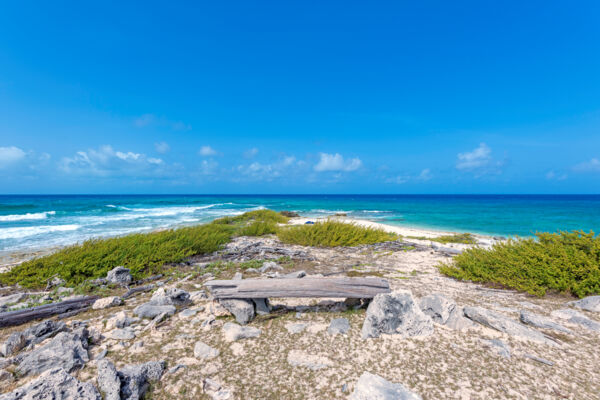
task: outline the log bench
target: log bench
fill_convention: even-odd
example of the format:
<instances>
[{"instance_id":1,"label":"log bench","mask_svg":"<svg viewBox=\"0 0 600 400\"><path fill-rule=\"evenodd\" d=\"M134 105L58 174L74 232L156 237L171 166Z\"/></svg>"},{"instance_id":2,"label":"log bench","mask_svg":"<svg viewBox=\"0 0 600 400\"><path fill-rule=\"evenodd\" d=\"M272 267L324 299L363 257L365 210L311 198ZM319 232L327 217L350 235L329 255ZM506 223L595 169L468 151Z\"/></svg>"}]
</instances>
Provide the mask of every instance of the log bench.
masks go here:
<instances>
[{"instance_id":1,"label":"log bench","mask_svg":"<svg viewBox=\"0 0 600 400\"><path fill-rule=\"evenodd\" d=\"M352 278L348 277L330 278L322 278L265 279L219 280L210 280L204 284L210 291L213 297L228 309L240 323L248 323L254 316L255 311L261 313L268 309L268 298L335 298L358 299L371 299L381 293L387 293L391 291L387 280L379 278Z\"/></svg>"}]
</instances>

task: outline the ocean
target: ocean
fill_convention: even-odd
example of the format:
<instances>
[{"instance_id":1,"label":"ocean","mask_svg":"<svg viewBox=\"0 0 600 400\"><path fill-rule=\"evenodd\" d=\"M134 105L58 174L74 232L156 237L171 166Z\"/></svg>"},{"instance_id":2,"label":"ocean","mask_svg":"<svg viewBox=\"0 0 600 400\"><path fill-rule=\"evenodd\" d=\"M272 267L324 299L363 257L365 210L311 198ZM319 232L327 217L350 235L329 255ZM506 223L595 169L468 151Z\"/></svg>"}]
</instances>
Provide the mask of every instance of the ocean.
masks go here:
<instances>
[{"instance_id":1,"label":"ocean","mask_svg":"<svg viewBox=\"0 0 600 400\"><path fill-rule=\"evenodd\" d=\"M0 195L0 252L27 251L77 243L90 238L106 237L207 222L224 215L234 215L263 208L296 211L305 216L318 217L341 212L351 217L366 219L387 224L430 229L507 236L529 236L538 231L579 230L600 230L600 195L35 195Z\"/></svg>"}]
</instances>

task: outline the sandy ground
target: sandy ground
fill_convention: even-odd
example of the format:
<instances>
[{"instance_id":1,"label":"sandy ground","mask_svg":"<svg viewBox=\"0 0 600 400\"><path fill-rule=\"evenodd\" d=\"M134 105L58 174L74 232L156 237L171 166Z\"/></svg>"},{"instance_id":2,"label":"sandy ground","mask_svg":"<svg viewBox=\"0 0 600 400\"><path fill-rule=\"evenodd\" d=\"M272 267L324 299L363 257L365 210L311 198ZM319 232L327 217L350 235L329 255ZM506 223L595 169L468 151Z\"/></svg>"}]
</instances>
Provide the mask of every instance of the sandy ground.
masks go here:
<instances>
[{"instance_id":1,"label":"sandy ground","mask_svg":"<svg viewBox=\"0 0 600 400\"><path fill-rule=\"evenodd\" d=\"M106 337L89 348L92 356L108 349L107 357L119 367L128 364L162 359L167 361L167 369L181 365L177 371L167 373L152 389L152 399L210 399L203 389L203 380L209 378L231 391L233 399L346 399L358 378L365 371L378 374L391 381L400 383L427 399L598 399L600 391L600 334L557 320L574 331L572 335L542 330L562 344L556 347L530 342L478 325L463 331L456 331L437 324L433 335L419 338L392 336L363 340L360 333L366 310L345 310L339 299L273 299L272 303L296 307L295 311L274 313L254 320L248 325L262 330L260 337L231 343L225 340L222 325L234 319L210 300L199 300L189 308L197 310L197 314L186 318L179 313L154 329L144 329L148 321L133 325L137 336L134 340L113 340L107 338L106 322L115 312L124 311L130 316L134 307L148 300L150 295L146 294L126 300L125 306L81 314L69 320L85 320L90 329L101 333ZM368 247L328 249L283 245L274 238L243 238L236 238L230 246L244 246L258 242L267 247L279 246L307 251L316 260L309 262L289 262L286 272L304 268L309 274L364 276L381 276L388 280L392 288L410 290L417 299L432 293L441 293L463 306L481 306L518 321L520 309L549 317L552 311L563 308L572 298L554 295L539 298L512 291L493 289L470 283L456 281L440 274L435 266L452 259L432 249L420 248L396 251L383 251ZM194 343L201 341L219 350L219 356L211 360L199 360L194 355ZM347 335L330 336L327 327L334 318L348 318L351 328ZM502 357L486 344L485 340L502 339L510 347L511 359ZM206 277L168 283L190 291L202 290ZM95 363L93 359L75 376L95 383ZM290 364L290 359L297 358L315 361L325 366L316 370ZM288 326L300 323L307 325L301 333L291 333ZM554 363L549 365L532 360L529 356L541 357ZM259 277L258 273L244 273L244 279ZM14 329L0 331L2 341ZM586 316L599 322L600 316L585 312ZM13 388L18 384L13 383L2 390ZM215 322L202 326L215 317Z\"/></svg>"}]
</instances>

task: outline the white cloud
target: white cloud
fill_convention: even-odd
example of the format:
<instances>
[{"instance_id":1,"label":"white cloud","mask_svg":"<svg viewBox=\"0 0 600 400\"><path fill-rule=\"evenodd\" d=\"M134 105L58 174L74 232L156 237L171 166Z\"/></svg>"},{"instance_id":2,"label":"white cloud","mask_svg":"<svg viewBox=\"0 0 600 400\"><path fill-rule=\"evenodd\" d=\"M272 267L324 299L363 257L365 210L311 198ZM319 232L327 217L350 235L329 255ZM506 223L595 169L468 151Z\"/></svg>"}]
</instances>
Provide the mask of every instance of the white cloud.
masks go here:
<instances>
[{"instance_id":1,"label":"white cloud","mask_svg":"<svg viewBox=\"0 0 600 400\"><path fill-rule=\"evenodd\" d=\"M354 158L347 160L344 159L343 156L338 153L334 154L320 153L320 159L318 163L314 166L314 170L318 172L331 171L354 171L358 169L362 166L362 161L358 158Z\"/></svg>"},{"instance_id":2,"label":"white cloud","mask_svg":"<svg viewBox=\"0 0 600 400\"><path fill-rule=\"evenodd\" d=\"M65 173L81 175L90 175L107 177L110 176L136 176L155 175L164 172L160 169L164 164L163 160L159 158L150 158L145 155L140 153L116 151L108 144L97 149L91 149L84 151L79 151L71 157L64 157L59 164L59 168Z\"/></svg>"},{"instance_id":3,"label":"white cloud","mask_svg":"<svg viewBox=\"0 0 600 400\"><path fill-rule=\"evenodd\" d=\"M491 150L485 143L481 143L479 147L470 152L463 153L459 153L456 168L460 170L472 170L484 167L488 165L491 161Z\"/></svg>"},{"instance_id":4,"label":"white cloud","mask_svg":"<svg viewBox=\"0 0 600 400\"><path fill-rule=\"evenodd\" d=\"M206 146L202 146L198 153L202 156L207 157L216 155L217 153L211 146L205 145Z\"/></svg>"},{"instance_id":5,"label":"white cloud","mask_svg":"<svg viewBox=\"0 0 600 400\"><path fill-rule=\"evenodd\" d=\"M249 149L244 152L244 157L250 159L250 158L254 158L258 153L259 152L258 148L254 147L254 148Z\"/></svg>"},{"instance_id":6,"label":"white cloud","mask_svg":"<svg viewBox=\"0 0 600 400\"><path fill-rule=\"evenodd\" d=\"M17 147L13 146L6 147L0 147L0 167L4 167L22 160L26 157L26 153L21 149Z\"/></svg>"},{"instance_id":7,"label":"white cloud","mask_svg":"<svg viewBox=\"0 0 600 400\"><path fill-rule=\"evenodd\" d=\"M283 158L282 164L285 166L289 166L293 164L296 160L297 159L293 156L287 156Z\"/></svg>"},{"instance_id":8,"label":"white cloud","mask_svg":"<svg viewBox=\"0 0 600 400\"><path fill-rule=\"evenodd\" d=\"M169 151L170 150L170 146L166 142L162 141L164 142L158 142L154 144L155 148L157 152L163 154Z\"/></svg>"},{"instance_id":9,"label":"white cloud","mask_svg":"<svg viewBox=\"0 0 600 400\"><path fill-rule=\"evenodd\" d=\"M577 172L600 172L600 160L596 158L592 158L590 161L584 162L577 165L573 167L573 170Z\"/></svg>"},{"instance_id":10,"label":"white cloud","mask_svg":"<svg viewBox=\"0 0 600 400\"><path fill-rule=\"evenodd\" d=\"M552 180L561 181L567 179L567 174L563 173L561 174L552 170L546 173L546 179L548 180Z\"/></svg>"},{"instance_id":11,"label":"white cloud","mask_svg":"<svg viewBox=\"0 0 600 400\"><path fill-rule=\"evenodd\" d=\"M142 128L151 125L156 122L156 117L152 114L144 114L134 119L134 125L139 128Z\"/></svg>"},{"instance_id":12,"label":"white cloud","mask_svg":"<svg viewBox=\"0 0 600 400\"><path fill-rule=\"evenodd\" d=\"M386 183L401 184L403 184L409 181L410 178L407 176L401 176L403 175L399 176L393 177L386 179Z\"/></svg>"},{"instance_id":13,"label":"white cloud","mask_svg":"<svg viewBox=\"0 0 600 400\"><path fill-rule=\"evenodd\" d=\"M429 180L433 178L433 176L430 170L431 169L425 168L427 169L423 169L417 177L418 180L425 181Z\"/></svg>"}]
</instances>

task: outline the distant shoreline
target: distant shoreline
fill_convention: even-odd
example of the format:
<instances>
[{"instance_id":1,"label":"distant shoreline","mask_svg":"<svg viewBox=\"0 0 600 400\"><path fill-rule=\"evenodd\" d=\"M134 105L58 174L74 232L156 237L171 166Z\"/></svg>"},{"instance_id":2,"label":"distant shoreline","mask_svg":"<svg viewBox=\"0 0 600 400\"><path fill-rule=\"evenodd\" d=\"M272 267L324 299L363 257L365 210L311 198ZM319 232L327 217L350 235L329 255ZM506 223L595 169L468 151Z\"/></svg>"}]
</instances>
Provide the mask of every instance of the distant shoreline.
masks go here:
<instances>
[{"instance_id":1,"label":"distant shoreline","mask_svg":"<svg viewBox=\"0 0 600 400\"><path fill-rule=\"evenodd\" d=\"M302 216L290 219L290 225L299 225L304 224L309 221L322 221L328 218L334 218L343 222L352 223L367 227L375 228L400 235L408 241L412 241L418 243L423 242L422 238L425 240L445 235L451 235L459 233L455 231L428 229L417 227L402 226L394 225L363 219L331 215L332 216L314 218ZM8 269L21 263L35 258L48 255L70 246L81 244L81 242L77 242L60 246L43 247L17 250L13 251L4 251L0 250L0 272L4 272ZM182 224L167 228L158 228L148 232L142 233L150 233L160 231L166 229L176 229L187 226L204 225L202 224L194 224L192 225ZM100 237L97 239L106 239L129 235L123 234L121 235ZM491 238L491 235L474 234L474 236L482 238Z\"/></svg>"}]
</instances>

